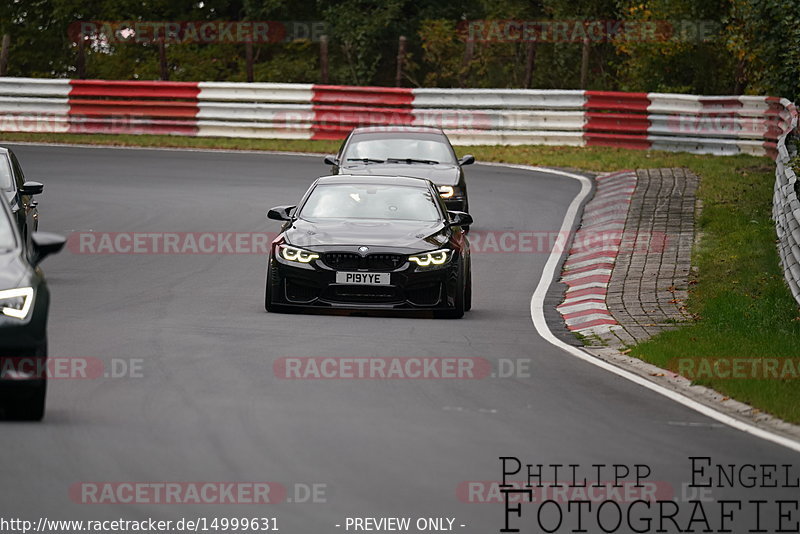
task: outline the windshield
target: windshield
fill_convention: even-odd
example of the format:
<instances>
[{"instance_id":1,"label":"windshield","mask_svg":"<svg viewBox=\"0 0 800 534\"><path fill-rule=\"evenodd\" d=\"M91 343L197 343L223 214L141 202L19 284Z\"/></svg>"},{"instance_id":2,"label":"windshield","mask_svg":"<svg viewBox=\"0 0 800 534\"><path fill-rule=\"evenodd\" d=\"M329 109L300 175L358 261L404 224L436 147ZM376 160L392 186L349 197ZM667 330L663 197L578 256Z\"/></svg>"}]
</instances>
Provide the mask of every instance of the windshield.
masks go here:
<instances>
[{"instance_id":1,"label":"windshield","mask_svg":"<svg viewBox=\"0 0 800 534\"><path fill-rule=\"evenodd\" d=\"M388 159L396 159L403 160L410 159L418 161L424 160L429 162L454 164L455 160L452 150L448 143L439 136L429 135L422 137L396 137L356 136L349 144L343 157L345 161L354 161L366 159L380 160L382 162Z\"/></svg>"},{"instance_id":2,"label":"windshield","mask_svg":"<svg viewBox=\"0 0 800 534\"><path fill-rule=\"evenodd\" d=\"M9 160L7 156L3 154L0 154L0 190L10 190L14 188L14 183Z\"/></svg>"},{"instance_id":3,"label":"windshield","mask_svg":"<svg viewBox=\"0 0 800 534\"><path fill-rule=\"evenodd\" d=\"M302 208L300 216L306 218L342 218L433 221L440 221L440 215L433 198L428 189L413 187L390 185L360 184L332 184L316 186Z\"/></svg>"}]
</instances>

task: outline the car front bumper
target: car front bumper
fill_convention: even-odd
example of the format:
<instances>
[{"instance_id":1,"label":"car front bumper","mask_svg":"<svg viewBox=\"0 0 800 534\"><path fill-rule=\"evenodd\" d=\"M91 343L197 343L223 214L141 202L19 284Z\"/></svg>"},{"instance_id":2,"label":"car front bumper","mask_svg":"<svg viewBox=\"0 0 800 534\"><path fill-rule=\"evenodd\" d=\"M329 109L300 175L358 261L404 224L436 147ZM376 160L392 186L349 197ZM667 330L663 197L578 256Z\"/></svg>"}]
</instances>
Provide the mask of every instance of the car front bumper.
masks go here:
<instances>
[{"instance_id":1,"label":"car front bumper","mask_svg":"<svg viewBox=\"0 0 800 534\"><path fill-rule=\"evenodd\" d=\"M273 304L283 307L353 310L396 310L401 311L446 310L455 308L455 295L464 289L459 287L459 272L461 259L457 254L447 265L436 269L418 269L409 263L393 271L372 271L360 270L356 272L382 272L390 274L390 285L355 285L336 283L336 271L318 262L311 268L296 267L284 261L271 257L270 264Z\"/></svg>"}]
</instances>

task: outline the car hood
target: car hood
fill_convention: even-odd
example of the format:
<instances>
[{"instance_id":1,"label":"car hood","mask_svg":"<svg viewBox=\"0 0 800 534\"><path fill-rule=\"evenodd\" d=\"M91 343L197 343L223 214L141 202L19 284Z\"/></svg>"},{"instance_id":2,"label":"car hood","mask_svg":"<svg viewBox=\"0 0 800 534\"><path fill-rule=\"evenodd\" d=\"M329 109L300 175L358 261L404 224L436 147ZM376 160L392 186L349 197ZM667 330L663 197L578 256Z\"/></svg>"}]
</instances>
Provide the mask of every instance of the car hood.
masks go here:
<instances>
[{"instance_id":1,"label":"car hood","mask_svg":"<svg viewBox=\"0 0 800 534\"><path fill-rule=\"evenodd\" d=\"M418 251L432 250L446 244L451 230L441 222L406 221L370 219L321 219L307 220L302 218L297 220L283 233L287 243L302 247L350 246L369 246Z\"/></svg>"},{"instance_id":2,"label":"car hood","mask_svg":"<svg viewBox=\"0 0 800 534\"><path fill-rule=\"evenodd\" d=\"M459 167L455 165L414 163L410 164L402 163L372 163L366 164L357 162L344 164L339 173L357 175L379 175L408 176L428 179L438 185L456 185L459 181Z\"/></svg>"},{"instance_id":3,"label":"car hood","mask_svg":"<svg viewBox=\"0 0 800 534\"><path fill-rule=\"evenodd\" d=\"M0 251L0 290L10 289L28 284L22 281L26 279L30 276L30 270L21 259L20 254L18 250L8 252Z\"/></svg>"}]
</instances>

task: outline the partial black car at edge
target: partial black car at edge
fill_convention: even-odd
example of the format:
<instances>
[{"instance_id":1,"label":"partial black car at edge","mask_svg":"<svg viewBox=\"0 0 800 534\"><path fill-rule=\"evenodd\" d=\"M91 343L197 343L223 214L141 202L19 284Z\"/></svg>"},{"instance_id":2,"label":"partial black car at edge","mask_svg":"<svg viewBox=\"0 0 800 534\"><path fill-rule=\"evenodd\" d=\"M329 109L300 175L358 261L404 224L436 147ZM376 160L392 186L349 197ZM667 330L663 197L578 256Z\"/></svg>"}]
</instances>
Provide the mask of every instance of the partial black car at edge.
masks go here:
<instances>
[{"instance_id":1,"label":"partial black car at edge","mask_svg":"<svg viewBox=\"0 0 800 534\"><path fill-rule=\"evenodd\" d=\"M412 177L336 175L319 178L311 186L297 206L282 206L271 209L267 216L272 219L284 221L281 232L271 245L268 262L265 301L266 311L287 311L307 309L433 311L437 316L459 318L471 307L471 269L469 244L464 231L472 222L471 216L462 212L448 212L431 181Z\"/></svg>"},{"instance_id":2,"label":"partial black car at edge","mask_svg":"<svg viewBox=\"0 0 800 534\"><path fill-rule=\"evenodd\" d=\"M20 420L40 420L44 416L46 389L47 335L47 324L49 305L49 292L42 272L38 265L43 258L60 250L64 247L65 239L58 235L39 232L32 233L29 242L23 239L20 228L12 219L12 214L8 205L4 202L0 209L0 410L5 418Z\"/></svg>"},{"instance_id":3,"label":"partial black car at edge","mask_svg":"<svg viewBox=\"0 0 800 534\"><path fill-rule=\"evenodd\" d=\"M449 140L441 129L426 127L396 126L355 127L343 142L336 156L325 156L325 163L331 165L331 174L406 176L425 178L433 182L449 210L469 212L469 202L466 182L462 166L474 163L476 159L470 154L457 159Z\"/></svg>"}]
</instances>

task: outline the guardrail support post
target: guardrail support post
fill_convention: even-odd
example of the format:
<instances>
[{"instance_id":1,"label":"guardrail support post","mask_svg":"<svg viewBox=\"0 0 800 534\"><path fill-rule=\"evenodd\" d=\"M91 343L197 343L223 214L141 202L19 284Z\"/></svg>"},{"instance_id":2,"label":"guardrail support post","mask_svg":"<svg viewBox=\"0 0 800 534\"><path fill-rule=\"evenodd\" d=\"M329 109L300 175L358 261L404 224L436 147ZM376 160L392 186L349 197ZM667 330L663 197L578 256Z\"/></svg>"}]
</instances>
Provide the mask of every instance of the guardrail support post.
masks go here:
<instances>
[{"instance_id":1,"label":"guardrail support post","mask_svg":"<svg viewBox=\"0 0 800 534\"><path fill-rule=\"evenodd\" d=\"M406 36L400 36L398 44L397 67L395 85L396 87L400 87L402 83L403 69L404 62L405 58L406 42Z\"/></svg>"},{"instance_id":2,"label":"guardrail support post","mask_svg":"<svg viewBox=\"0 0 800 534\"><path fill-rule=\"evenodd\" d=\"M583 40L582 59L581 63L580 82L580 89L586 89L588 74L588 70L590 47L591 40L586 36Z\"/></svg>"},{"instance_id":3,"label":"guardrail support post","mask_svg":"<svg viewBox=\"0 0 800 534\"><path fill-rule=\"evenodd\" d=\"M85 58L85 37L83 33L79 33L78 38L78 47L76 65L77 75L79 79L86 79L85 67L86 63Z\"/></svg>"},{"instance_id":4,"label":"guardrail support post","mask_svg":"<svg viewBox=\"0 0 800 534\"><path fill-rule=\"evenodd\" d=\"M163 36L159 38L158 44L160 61L160 73L162 81L169 81L169 73L168 69L167 62L164 37Z\"/></svg>"},{"instance_id":5,"label":"guardrail support post","mask_svg":"<svg viewBox=\"0 0 800 534\"><path fill-rule=\"evenodd\" d=\"M10 45L10 34L7 33L2 36L2 45L0 45L0 76L6 76L7 74L8 61Z\"/></svg>"},{"instance_id":6,"label":"guardrail support post","mask_svg":"<svg viewBox=\"0 0 800 534\"><path fill-rule=\"evenodd\" d=\"M252 40L245 41L246 68L246 81L250 83L254 81L253 49Z\"/></svg>"},{"instance_id":7,"label":"guardrail support post","mask_svg":"<svg viewBox=\"0 0 800 534\"><path fill-rule=\"evenodd\" d=\"M466 84L466 80L470 65L471 64L474 52L475 41L472 39L467 39L464 54L462 62L461 71L459 74L459 86L463 88Z\"/></svg>"},{"instance_id":8,"label":"guardrail support post","mask_svg":"<svg viewBox=\"0 0 800 534\"><path fill-rule=\"evenodd\" d=\"M328 36L323 34L320 38L320 58L321 84L328 84L329 79L328 76Z\"/></svg>"},{"instance_id":9,"label":"guardrail support post","mask_svg":"<svg viewBox=\"0 0 800 534\"><path fill-rule=\"evenodd\" d=\"M524 88L528 89L531 88L535 64L536 49L536 45L535 41L531 40L527 43L526 56L526 67L524 81Z\"/></svg>"}]
</instances>

